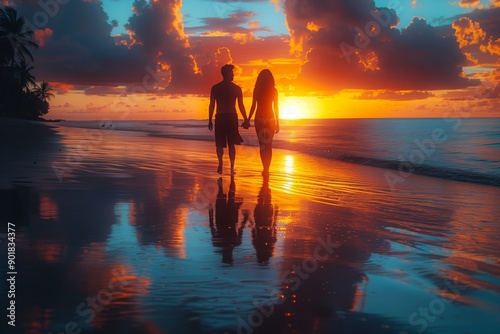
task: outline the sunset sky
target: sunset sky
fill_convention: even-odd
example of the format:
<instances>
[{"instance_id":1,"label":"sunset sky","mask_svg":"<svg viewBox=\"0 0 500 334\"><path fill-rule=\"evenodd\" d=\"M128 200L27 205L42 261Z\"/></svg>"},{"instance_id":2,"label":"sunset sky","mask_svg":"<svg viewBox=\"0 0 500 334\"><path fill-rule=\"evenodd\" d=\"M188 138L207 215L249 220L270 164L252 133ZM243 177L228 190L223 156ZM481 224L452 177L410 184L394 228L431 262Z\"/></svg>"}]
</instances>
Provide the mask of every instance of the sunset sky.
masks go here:
<instances>
[{"instance_id":1,"label":"sunset sky","mask_svg":"<svg viewBox=\"0 0 500 334\"><path fill-rule=\"evenodd\" d=\"M267 67L274 73L279 94L282 118L445 117L466 112L469 117L500 117L500 0L355 0L217 0L134 0L18 0L0 2L14 7L27 18L28 26L34 30L40 49L33 50L36 79L50 82L57 91L47 118L111 120L138 119L202 119L207 117L210 86L220 81L220 66L232 62L236 67L235 82L243 88L247 109L257 73Z\"/></svg>"}]
</instances>

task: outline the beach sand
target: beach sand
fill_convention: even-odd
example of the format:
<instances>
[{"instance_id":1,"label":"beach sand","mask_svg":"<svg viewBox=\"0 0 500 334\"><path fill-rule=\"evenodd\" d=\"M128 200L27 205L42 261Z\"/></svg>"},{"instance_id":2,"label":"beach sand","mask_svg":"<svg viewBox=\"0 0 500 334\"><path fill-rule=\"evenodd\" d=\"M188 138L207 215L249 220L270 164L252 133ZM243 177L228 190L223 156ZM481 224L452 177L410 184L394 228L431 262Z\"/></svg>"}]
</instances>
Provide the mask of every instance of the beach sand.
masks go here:
<instances>
[{"instance_id":1,"label":"beach sand","mask_svg":"<svg viewBox=\"0 0 500 334\"><path fill-rule=\"evenodd\" d=\"M217 165L214 144L210 142L157 138L136 132L82 129L1 119L0 222L15 224L16 262L16 327L8 326L9 333L91 333L496 333L500 325L500 247L500 188L408 174L393 192L387 183L383 169L339 162L287 150L274 150L269 183L263 181L257 147L237 146L236 175L231 183L227 157L223 176L215 173ZM1 233L1 259L7 259L7 227ZM2 286L2 299L7 306L7 285ZM2 272L7 273L6 261L2 260Z\"/></svg>"}]
</instances>

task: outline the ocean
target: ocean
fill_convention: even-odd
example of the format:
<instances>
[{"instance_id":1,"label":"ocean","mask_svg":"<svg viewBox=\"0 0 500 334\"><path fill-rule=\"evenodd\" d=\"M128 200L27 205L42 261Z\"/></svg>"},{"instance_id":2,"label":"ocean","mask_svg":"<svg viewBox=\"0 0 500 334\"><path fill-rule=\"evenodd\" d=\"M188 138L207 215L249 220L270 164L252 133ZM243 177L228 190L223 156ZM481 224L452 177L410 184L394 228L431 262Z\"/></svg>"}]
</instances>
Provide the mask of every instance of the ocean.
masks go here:
<instances>
[{"instance_id":1,"label":"ocean","mask_svg":"<svg viewBox=\"0 0 500 334\"><path fill-rule=\"evenodd\" d=\"M275 136L274 147L295 151L342 161L387 169L386 177L395 184L412 174L416 174L458 181L500 186L500 118L437 118L435 119L327 119L305 120L281 120L281 132ZM192 140L213 141L213 133L209 131L205 120L186 120L182 121L67 121L60 123L64 126L101 129L105 131L116 130L142 132L151 136ZM259 146L254 128L239 130L245 141L242 145Z\"/></svg>"}]
</instances>

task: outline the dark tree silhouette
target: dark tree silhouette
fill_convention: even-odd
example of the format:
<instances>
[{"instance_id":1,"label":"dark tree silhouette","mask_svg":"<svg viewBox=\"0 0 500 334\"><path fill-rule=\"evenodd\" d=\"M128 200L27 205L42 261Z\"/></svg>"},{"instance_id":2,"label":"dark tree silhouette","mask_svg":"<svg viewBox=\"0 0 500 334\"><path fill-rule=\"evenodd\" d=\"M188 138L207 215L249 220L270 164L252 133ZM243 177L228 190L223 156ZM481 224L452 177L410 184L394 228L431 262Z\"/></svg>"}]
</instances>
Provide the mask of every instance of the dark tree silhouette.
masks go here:
<instances>
[{"instance_id":1,"label":"dark tree silhouette","mask_svg":"<svg viewBox=\"0 0 500 334\"><path fill-rule=\"evenodd\" d=\"M44 81L39 85L36 84L35 78L32 74L34 58L30 51L30 48L39 48L38 44L34 40L34 32L28 29L24 17L18 15L17 11L11 7L7 6L0 9L0 114L13 117L17 117L31 119L38 119L49 112L49 107L48 100L54 97L52 89L48 83Z\"/></svg>"},{"instance_id":2,"label":"dark tree silhouette","mask_svg":"<svg viewBox=\"0 0 500 334\"><path fill-rule=\"evenodd\" d=\"M17 103L17 109L18 107L17 115L18 117L30 119L36 119L48 113L49 109L49 105L48 102L41 99L33 92L27 91L29 92L22 93L18 102Z\"/></svg>"},{"instance_id":3,"label":"dark tree silhouette","mask_svg":"<svg viewBox=\"0 0 500 334\"><path fill-rule=\"evenodd\" d=\"M54 97L54 94L52 93L52 89L48 83L44 81L42 81L42 82L38 87L37 85L33 91L35 95L36 96L43 101L47 101Z\"/></svg>"},{"instance_id":4,"label":"dark tree silhouette","mask_svg":"<svg viewBox=\"0 0 500 334\"><path fill-rule=\"evenodd\" d=\"M0 65L1 67L6 66L10 63L10 59L8 49L9 51L10 45L10 43L8 39L2 37L1 33L0 36Z\"/></svg>"},{"instance_id":5,"label":"dark tree silhouette","mask_svg":"<svg viewBox=\"0 0 500 334\"><path fill-rule=\"evenodd\" d=\"M34 69L32 65L27 63L26 61L22 60L16 67L18 68L20 72L21 84L23 91L26 92L30 91L30 87L36 87L35 77L30 72Z\"/></svg>"},{"instance_id":6,"label":"dark tree silhouette","mask_svg":"<svg viewBox=\"0 0 500 334\"><path fill-rule=\"evenodd\" d=\"M30 61L34 60L32 55L28 48L31 47L35 49L39 47L37 43L33 41L34 33L33 31L27 29L24 17L20 17L14 8L7 6L0 10L0 36L2 48L4 54L3 57L10 61L10 67L13 68L16 62L16 57L25 62L27 57Z\"/></svg>"}]
</instances>

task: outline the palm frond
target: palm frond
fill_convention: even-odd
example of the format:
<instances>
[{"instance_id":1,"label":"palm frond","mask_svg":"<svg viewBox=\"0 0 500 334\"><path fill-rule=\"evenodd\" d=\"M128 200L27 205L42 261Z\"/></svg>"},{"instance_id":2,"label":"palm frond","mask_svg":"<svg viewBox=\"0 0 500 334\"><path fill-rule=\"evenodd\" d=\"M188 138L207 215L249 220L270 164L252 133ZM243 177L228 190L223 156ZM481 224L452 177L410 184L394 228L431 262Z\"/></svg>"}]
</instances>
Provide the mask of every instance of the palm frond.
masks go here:
<instances>
[{"instance_id":1,"label":"palm frond","mask_svg":"<svg viewBox=\"0 0 500 334\"><path fill-rule=\"evenodd\" d=\"M6 48L2 52L2 61L4 62L9 61L13 67L18 61L25 62L27 58L32 61L34 59L28 48L34 48L36 49L40 46L33 40L34 36L34 32L26 29L26 23L23 17L19 17L16 9L8 6L0 9L0 39L4 40L2 46Z\"/></svg>"}]
</instances>

